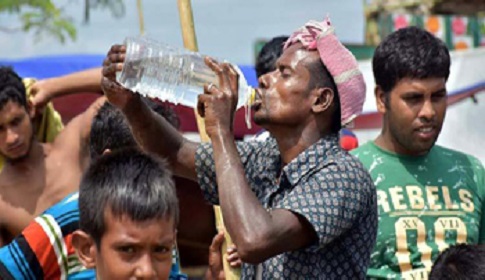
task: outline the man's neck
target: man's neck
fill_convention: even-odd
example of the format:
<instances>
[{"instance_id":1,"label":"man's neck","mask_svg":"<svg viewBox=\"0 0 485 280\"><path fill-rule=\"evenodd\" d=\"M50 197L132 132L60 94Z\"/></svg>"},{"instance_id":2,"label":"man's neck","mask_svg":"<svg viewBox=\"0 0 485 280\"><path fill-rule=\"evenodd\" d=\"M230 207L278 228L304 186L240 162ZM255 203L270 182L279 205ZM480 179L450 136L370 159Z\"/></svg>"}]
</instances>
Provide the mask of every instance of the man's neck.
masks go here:
<instances>
[{"instance_id":1,"label":"man's neck","mask_svg":"<svg viewBox=\"0 0 485 280\"><path fill-rule=\"evenodd\" d=\"M382 149L391 153L402 156L415 156L417 157L426 155L429 151L429 150L421 153L413 152L406 149L388 133L385 133L383 130L379 136L374 140L374 144L381 148Z\"/></svg>"},{"instance_id":2,"label":"man's neck","mask_svg":"<svg viewBox=\"0 0 485 280\"><path fill-rule=\"evenodd\" d=\"M276 139L279 149L283 166L287 165L290 162L306 149L314 144L323 137L329 133L319 133L317 129L306 129L301 129L303 130L293 129L287 133L279 132L271 132L271 135Z\"/></svg>"},{"instance_id":3,"label":"man's neck","mask_svg":"<svg viewBox=\"0 0 485 280\"><path fill-rule=\"evenodd\" d=\"M4 168L5 171L9 170L16 171L22 171L27 169L31 169L33 167L38 166L39 162L44 159L44 149L43 145L35 140L31 140L33 141L27 155L20 159L14 160L6 160Z\"/></svg>"}]
</instances>

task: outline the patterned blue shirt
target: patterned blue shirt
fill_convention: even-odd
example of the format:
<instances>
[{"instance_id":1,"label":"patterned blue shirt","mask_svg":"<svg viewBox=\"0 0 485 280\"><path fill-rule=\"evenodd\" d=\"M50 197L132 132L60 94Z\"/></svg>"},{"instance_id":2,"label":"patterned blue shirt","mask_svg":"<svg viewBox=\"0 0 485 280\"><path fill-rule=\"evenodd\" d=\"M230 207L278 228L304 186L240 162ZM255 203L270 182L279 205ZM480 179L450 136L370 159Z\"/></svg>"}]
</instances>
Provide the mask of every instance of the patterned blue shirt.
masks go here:
<instances>
[{"instance_id":1,"label":"patterned blue shirt","mask_svg":"<svg viewBox=\"0 0 485 280\"><path fill-rule=\"evenodd\" d=\"M318 242L309 247L295 251L282 253L265 261L262 265L263 269L262 273L263 279L364 279L376 237L377 223L377 212L376 191L370 176L359 161L340 148L338 135L332 135L321 139L302 153L283 168L278 183L278 175L281 168L281 159L276 140L271 138L264 142L251 141L236 143L249 184L259 200L266 209L286 209L306 218L313 227L318 237ZM219 204L212 146L208 142L199 146L196 155L196 166L199 182L206 198L211 204ZM256 265L242 264L242 279L255 279Z\"/></svg>"}]
</instances>

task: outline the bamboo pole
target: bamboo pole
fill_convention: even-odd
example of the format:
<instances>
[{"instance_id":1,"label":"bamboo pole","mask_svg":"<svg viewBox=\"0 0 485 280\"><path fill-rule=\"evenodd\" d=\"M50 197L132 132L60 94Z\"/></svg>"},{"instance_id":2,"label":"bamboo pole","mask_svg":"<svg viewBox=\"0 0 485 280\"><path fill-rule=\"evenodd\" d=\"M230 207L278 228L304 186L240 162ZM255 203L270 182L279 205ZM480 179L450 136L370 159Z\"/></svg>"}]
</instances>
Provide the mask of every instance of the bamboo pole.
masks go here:
<instances>
[{"instance_id":1,"label":"bamboo pole","mask_svg":"<svg viewBox=\"0 0 485 280\"><path fill-rule=\"evenodd\" d=\"M194 51L198 51L197 42L195 32L192 9L190 0L178 0L178 6L183 40L185 48ZM240 279L240 269L232 269L227 261L227 247L233 243L228 233L224 229L224 224L221 210L219 206L214 206L214 209L216 221L216 226L218 230L224 230L225 234L225 241L222 247L221 252L223 256L223 265L226 279L231 280ZM196 118L201 141L206 142L211 141L206 133L204 121L197 112L197 107L194 111Z\"/></svg>"},{"instance_id":2,"label":"bamboo pole","mask_svg":"<svg viewBox=\"0 0 485 280\"><path fill-rule=\"evenodd\" d=\"M139 22L140 35L144 35L144 20L142 4L142 0L137 0L137 7Z\"/></svg>"}]
</instances>

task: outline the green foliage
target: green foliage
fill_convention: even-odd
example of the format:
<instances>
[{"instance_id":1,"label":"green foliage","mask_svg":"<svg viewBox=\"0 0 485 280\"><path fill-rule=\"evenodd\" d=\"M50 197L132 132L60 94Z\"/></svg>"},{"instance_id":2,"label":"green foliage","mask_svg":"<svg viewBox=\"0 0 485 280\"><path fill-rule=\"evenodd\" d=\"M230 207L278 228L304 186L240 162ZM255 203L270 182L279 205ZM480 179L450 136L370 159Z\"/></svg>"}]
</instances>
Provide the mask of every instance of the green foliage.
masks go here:
<instances>
[{"instance_id":1,"label":"green foliage","mask_svg":"<svg viewBox=\"0 0 485 280\"><path fill-rule=\"evenodd\" d=\"M125 9L124 0L85 0L85 4L84 19L85 22L89 22L90 16L90 10L95 9L109 9L112 15L113 16L117 18L121 17L125 15Z\"/></svg>"},{"instance_id":2,"label":"green foliage","mask_svg":"<svg viewBox=\"0 0 485 280\"><path fill-rule=\"evenodd\" d=\"M65 42L68 37L73 41L76 37L76 30L71 18L65 15L61 9L55 6L51 0L2 0L0 3L0 13L6 12L12 14L18 14L19 18L20 26L14 27L2 27L1 30L9 32L22 31L28 32L32 31L37 41L45 35L50 35L52 36L61 42Z\"/></svg>"},{"instance_id":3,"label":"green foliage","mask_svg":"<svg viewBox=\"0 0 485 280\"><path fill-rule=\"evenodd\" d=\"M37 41L47 35L52 36L59 41L63 43L68 39L72 40L76 40L76 28L72 18L67 15L59 5L55 5L53 0L0 0L0 13L6 13L18 16L20 26L2 26L0 23L0 32L16 32L20 31L29 32L33 32L34 36ZM84 10L84 21L88 23L90 10L95 9L109 9L114 17L120 17L124 16L125 12L124 0L84 0L85 9ZM69 1L59 1L68 3Z\"/></svg>"}]
</instances>

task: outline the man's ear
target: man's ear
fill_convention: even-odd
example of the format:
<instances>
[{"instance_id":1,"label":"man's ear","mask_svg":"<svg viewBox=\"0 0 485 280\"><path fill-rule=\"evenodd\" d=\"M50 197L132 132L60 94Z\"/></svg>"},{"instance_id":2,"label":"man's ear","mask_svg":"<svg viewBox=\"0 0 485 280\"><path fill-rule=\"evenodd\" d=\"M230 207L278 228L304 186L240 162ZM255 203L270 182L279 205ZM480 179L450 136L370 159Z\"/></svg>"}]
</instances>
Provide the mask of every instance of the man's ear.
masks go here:
<instances>
[{"instance_id":1,"label":"man's ear","mask_svg":"<svg viewBox=\"0 0 485 280\"><path fill-rule=\"evenodd\" d=\"M81 230L76 230L72 236L72 243L76 251L78 257L83 266L89 269L96 267L96 258L97 250L96 245L93 239L88 234Z\"/></svg>"},{"instance_id":2,"label":"man's ear","mask_svg":"<svg viewBox=\"0 0 485 280\"><path fill-rule=\"evenodd\" d=\"M388 102L389 101L385 99L390 97L388 95L387 98L385 93L380 86L377 85L375 88L374 95L375 93L376 104L378 112L382 113L382 114L386 113L387 105L386 107L386 102Z\"/></svg>"},{"instance_id":3,"label":"man's ear","mask_svg":"<svg viewBox=\"0 0 485 280\"><path fill-rule=\"evenodd\" d=\"M317 88L313 90L312 94L313 98L312 111L315 113L320 113L326 111L332 104L334 99L334 95L335 93L329 88Z\"/></svg>"},{"instance_id":4,"label":"man's ear","mask_svg":"<svg viewBox=\"0 0 485 280\"><path fill-rule=\"evenodd\" d=\"M30 118L31 119L33 119L35 116L35 108L32 102L28 98L27 103L27 111Z\"/></svg>"}]
</instances>

